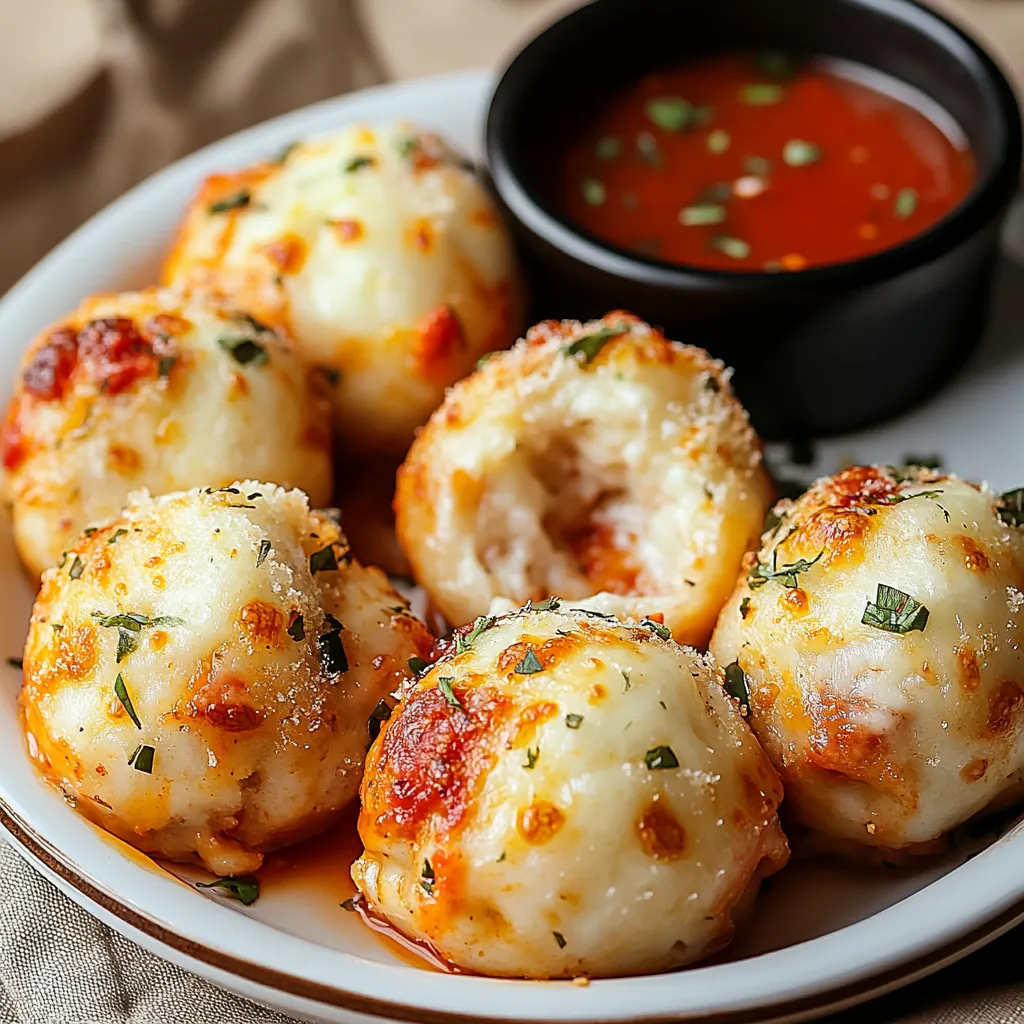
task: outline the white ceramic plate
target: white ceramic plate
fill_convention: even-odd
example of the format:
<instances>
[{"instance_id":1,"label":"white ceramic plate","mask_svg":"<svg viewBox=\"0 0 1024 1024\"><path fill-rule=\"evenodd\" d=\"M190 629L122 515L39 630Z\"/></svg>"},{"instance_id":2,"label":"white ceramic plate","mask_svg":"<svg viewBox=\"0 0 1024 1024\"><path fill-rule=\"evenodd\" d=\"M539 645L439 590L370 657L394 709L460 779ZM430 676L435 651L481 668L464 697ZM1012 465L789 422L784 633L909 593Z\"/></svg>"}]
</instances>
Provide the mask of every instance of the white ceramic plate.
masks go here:
<instances>
[{"instance_id":1,"label":"white ceramic plate","mask_svg":"<svg viewBox=\"0 0 1024 1024\"><path fill-rule=\"evenodd\" d=\"M241 994L313 1020L350 1022L375 1017L440 1024L455 1021L706 1021L712 1024L807 1019L908 982L964 955L1024 919L1024 828L981 841L982 852L968 860L966 851L912 871L858 869L827 862L796 862L768 884L751 927L718 963L673 974L576 984L504 981L449 975L417 967L337 905L345 897L348 860L339 850L326 878L298 867L265 884L259 902L248 910L192 888L186 872L170 873L91 826L37 779L24 754L16 713L19 672L0 667L0 819L25 857L82 906L142 945ZM298 136L329 130L350 120L408 117L439 129L476 154L490 80L480 72L381 88L315 105L220 142L160 173L105 210L54 251L0 302L0 389L6 402L21 350L33 334L93 292L150 281L185 204L202 176L273 153ZM833 470L845 460L895 462L908 452L943 455L948 468L1004 489L1024 483L1024 450L1015 439L1024 434L1024 352L1017 343L1017 325L1024 321L1024 273L1010 257L1000 267L993 320L985 344L954 386L895 424L819 446L818 469ZM33 592L20 571L6 522L0 527L0 656L20 653ZM1011 219L1006 249L1024 251L1024 215Z\"/></svg>"}]
</instances>

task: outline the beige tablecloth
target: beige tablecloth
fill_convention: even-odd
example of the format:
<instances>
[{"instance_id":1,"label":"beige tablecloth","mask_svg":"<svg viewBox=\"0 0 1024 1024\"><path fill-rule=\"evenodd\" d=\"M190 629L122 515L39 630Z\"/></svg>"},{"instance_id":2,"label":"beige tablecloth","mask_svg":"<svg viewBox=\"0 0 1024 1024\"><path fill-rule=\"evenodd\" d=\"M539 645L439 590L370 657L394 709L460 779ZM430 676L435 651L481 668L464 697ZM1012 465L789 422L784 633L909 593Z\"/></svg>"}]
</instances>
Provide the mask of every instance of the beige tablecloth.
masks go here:
<instances>
[{"instance_id":1,"label":"beige tablecloth","mask_svg":"<svg viewBox=\"0 0 1024 1024\"><path fill-rule=\"evenodd\" d=\"M210 140L293 107L389 78L496 63L547 19L576 0L0 0L0 290L6 287L82 220L149 173ZM0 840L0 1021L22 1024L222 1024L281 1024L281 1017L227 995L139 949L89 917L40 878ZM883 1024L1024 1024L1024 974L1019 933L1015 932L959 964L894 995L834 1019L835 1024L862 1021ZM1024 0L935 0L941 7L969 23L996 50L1018 83L1024 83Z\"/></svg>"}]
</instances>

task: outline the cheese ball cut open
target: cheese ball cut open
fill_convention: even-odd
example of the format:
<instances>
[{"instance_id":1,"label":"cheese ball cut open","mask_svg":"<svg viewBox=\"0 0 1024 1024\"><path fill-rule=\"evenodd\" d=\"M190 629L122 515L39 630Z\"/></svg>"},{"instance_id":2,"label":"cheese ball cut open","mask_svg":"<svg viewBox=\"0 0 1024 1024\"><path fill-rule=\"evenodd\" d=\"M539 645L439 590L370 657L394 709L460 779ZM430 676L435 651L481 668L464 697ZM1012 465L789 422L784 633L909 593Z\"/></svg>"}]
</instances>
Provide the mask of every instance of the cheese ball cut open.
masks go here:
<instances>
[{"instance_id":1,"label":"cheese ball cut open","mask_svg":"<svg viewBox=\"0 0 1024 1024\"><path fill-rule=\"evenodd\" d=\"M800 499L775 506L779 521L748 560L734 594L720 616L711 647L735 689L748 691L752 726L782 776L789 810L833 849L868 856L865 846L914 854L931 852L942 835L975 815L1018 795L1024 767L1024 620L1024 516L1020 494L1001 498L982 487L936 472L869 466L851 468L819 481Z\"/></svg>"},{"instance_id":2,"label":"cheese ball cut open","mask_svg":"<svg viewBox=\"0 0 1024 1024\"><path fill-rule=\"evenodd\" d=\"M167 493L198 485L220 487L251 476L305 489L317 505L329 503L331 484L329 406L318 375L308 372L286 339L245 312L163 289L88 298L75 312L37 338L24 357L22 371L2 429L5 498L11 505L15 540L23 561L36 576L52 566L84 527L117 517L132 490Z\"/></svg>"},{"instance_id":3,"label":"cheese ball cut open","mask_svg":"<svg viewBox=\"0 0 1024 1024\"><path fill-rule=\"evenodd\" d=\"M727 944L764 876L783 866L789 853L775 813L782 794L777 776L705 658L672 642L662 625L627 626L609 617L576 611L554 601L461 628L449 648L397 705L368 754L358 829L366 850L351 870L371 912L461 969L493 976L539 978L624 975L666 970L696 961Z\"/></svg>"},{"instance_id":4,"label":"cheese ball cut open","mask_svg":"<svg viewBox=\"0 0 1024 1024\"><path fill-rule=\"evenodd\" d=\"M197 489L151 500L138 494L121 517L80 537L59 566L47 571L33 613L24 658L24 681L20 704L30 752L43 772L87 817L146 853L176 861L197 861L218 875L240 874L258 868L265 852L323 830L356 795L368 740L368 715L408 674L407 660L429 650L431 639L381 573L349 559L346 540L329 514L310 511L304 494L249 480L220 490Z\"/></svg>"},{"instance_id":5,"label":"cheese ball cut open","mask_svg":"<svg viewBox=\"0 0 1024 1024\"><path fill-rule=\"evenodd\" d=\"M395 504L398 534L417 578L452 624L487 613L494 598L506 598L518 605L554 594L603 612L638 619L660 613L679 642L705 647L745 552L755 545L773 492L761 459L761 445L730 388L728 371L703 350L671 341L632 315L619 312L585 325L572 321L541 323L510 351L494 355L478 371L455 386L414 443L399 473Z\"/></svg>"},{"instance_id":6,"label":"cheese ball cut open","mask_svg":"<svg viewBox=\"0 0 1024 1024\"><path fill-rule=\"evenodd\" d=\"M381 126L351 125L329 136L301 141L276 158L237 172L208 177L191 206L164 269L164 281L197 284L229 295L261 316L286 324L310 363L318 365L331 384L335 424L349 457L378 452L404 453L415 431L441 402L445 388L470 371L481 354L510 345L520 328L521 290L510 239L492 201L467 164L439 137L401 123Z\"/></svg>"}]
</instances>

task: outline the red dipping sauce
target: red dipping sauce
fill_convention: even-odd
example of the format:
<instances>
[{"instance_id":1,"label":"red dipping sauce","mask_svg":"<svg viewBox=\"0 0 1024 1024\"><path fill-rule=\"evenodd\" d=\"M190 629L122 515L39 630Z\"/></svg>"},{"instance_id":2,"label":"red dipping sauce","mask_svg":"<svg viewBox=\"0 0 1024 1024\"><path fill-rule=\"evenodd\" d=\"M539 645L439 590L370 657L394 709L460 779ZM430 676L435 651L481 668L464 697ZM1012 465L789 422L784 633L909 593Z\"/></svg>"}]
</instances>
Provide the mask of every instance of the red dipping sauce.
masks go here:
<instances>
[{"instance_id":1,"label":"red dipping sauce","mask_svg":"<svg viewBox=\"0 0 1024 1024\"><path fill-rule=\"evenodd\" d=\"M919 92L881 73L849 62L818 60L798 62L782 54L714 56L674 70L648 75L589 119L563 156L560 202L570 219L597 237L643 255L678 264L733 271L790 271L853 260L897 245L930 228L963 200L975 183L975 163L962 132L947 113Z\"/></svg>"}]
</instances>

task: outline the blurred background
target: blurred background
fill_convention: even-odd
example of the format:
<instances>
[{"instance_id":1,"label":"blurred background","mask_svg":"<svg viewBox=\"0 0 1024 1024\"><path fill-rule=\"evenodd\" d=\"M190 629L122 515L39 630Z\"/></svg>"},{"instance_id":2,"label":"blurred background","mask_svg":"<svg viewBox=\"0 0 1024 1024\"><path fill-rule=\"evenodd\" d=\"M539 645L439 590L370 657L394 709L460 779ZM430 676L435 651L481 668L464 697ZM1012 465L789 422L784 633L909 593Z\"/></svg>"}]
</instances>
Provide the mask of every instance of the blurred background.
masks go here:
<instances>
[{"instance_id":1,"label":"blurred background","mask_svg":"<svg viewBox=\"0 0 1024 1024\"><path fill-rule=\"evenodd\" d=\"M497 66L542 24L581 0L0 0L0 283L1 293L82 221L133 184L186 153L228 133L318 99L386 81L470 67ZM1024 0L934 0L934 5L970 27L1002 59L1020 91L1024 80Z\"/></svg>"}]
</instances>

